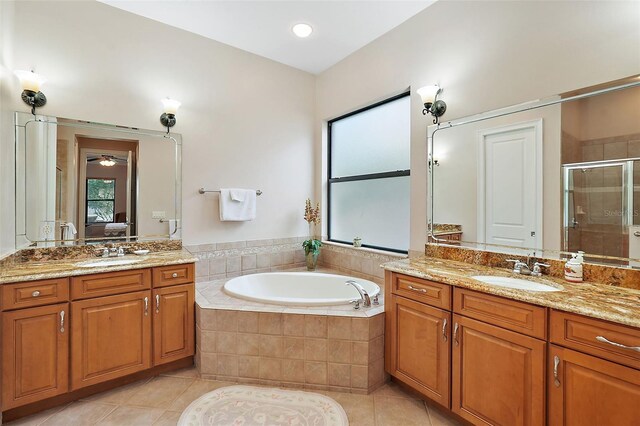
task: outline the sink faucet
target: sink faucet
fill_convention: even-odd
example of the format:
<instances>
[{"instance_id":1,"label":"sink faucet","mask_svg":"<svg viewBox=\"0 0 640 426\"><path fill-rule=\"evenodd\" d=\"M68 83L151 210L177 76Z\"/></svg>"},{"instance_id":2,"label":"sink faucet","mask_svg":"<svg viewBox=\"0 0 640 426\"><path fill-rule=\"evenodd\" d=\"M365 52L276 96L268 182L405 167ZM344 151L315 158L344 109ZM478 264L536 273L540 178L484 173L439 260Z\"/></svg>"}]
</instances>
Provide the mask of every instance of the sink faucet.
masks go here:
<instances>
[{"instance_id":1,"label":"sink faucet","mask_svg":"<svg viewBox=\"0 0 640 426\"><path fill-rule=\"evenodd\" d=\"M512 272L517 274L524 275L529 275L533 274L527 263L517 259L507 259L506 262L510 262L514 264Z\"/></svg>"},{"instance_id":2,"label":"sink faucet","mask_svg":"<svg viewBox=\"0 0 640 426\"><path fill-rule=\"evenodd\" d=\"M116 248L118 247L109 247L111 248L106 248L102 249L101 253L101 257L105 258L108 257L118 257L123 256L125 255L124 248L122 247Z\"/></svg>"},{"instance_id":3,"label":"sink faucet","mask_svg":"<svg viewBox=\"0 0 640 426\"><path fill-rule=\"evenodd\" d=\"M371 307L371 300L369 295L365 289L359 284L353 280L349 280L344 283L348 286L350 285L354 287L358 292L361 298L360 300L356 300L351 303L355 303L354 309L360 309L360 302L362 301L364 307Z\"/></svg>"}]
</instances>

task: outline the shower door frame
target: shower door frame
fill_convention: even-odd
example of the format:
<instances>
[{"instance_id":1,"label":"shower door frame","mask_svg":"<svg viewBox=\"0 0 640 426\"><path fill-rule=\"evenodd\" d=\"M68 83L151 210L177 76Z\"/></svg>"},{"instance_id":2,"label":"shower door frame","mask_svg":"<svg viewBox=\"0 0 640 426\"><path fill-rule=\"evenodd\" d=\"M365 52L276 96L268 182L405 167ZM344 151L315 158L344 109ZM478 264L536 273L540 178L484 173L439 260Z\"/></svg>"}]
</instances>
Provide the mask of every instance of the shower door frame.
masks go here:
<instances>
[{"instance_id":1,"label":"shower door frame","mask_svg":"<svg viewBox=\"0 0 640 426\"><path fill-rule=\"evenodd\" d=\"M640 161L640 157L639 157L612 160L604 160L576 163L562 164L563 174L563 233L563 251L569 251L569 243L568 239L570 218L569 217L569 176L571 171L582 169L589 169L618 166L622 167L622 180L621 184L622 190L622 205L623 213L621 217L623 230L628 231L629 227L633 225L634 181L634 161ZM575 199L574 201L574 210L575 208Z\"/></svg>"}]
</instances>

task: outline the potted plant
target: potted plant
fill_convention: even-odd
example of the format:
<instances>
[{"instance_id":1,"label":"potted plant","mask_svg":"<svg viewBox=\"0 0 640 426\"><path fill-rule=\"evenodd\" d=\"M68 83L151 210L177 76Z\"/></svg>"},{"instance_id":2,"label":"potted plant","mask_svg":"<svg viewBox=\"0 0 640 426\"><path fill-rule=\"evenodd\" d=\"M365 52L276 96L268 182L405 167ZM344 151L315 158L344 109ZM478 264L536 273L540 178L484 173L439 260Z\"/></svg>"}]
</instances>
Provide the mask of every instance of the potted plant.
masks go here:
<instances>
[{"instance_id":1,"label":"potted plant","mask_svg":"<svg viewBox=\"0 0 640 426\"><path fill-rule=\"evenodd\" d=\"M317 259L320 253L320 248L322 245L320 240L315 238L315 225L320 224L320 210L319 203L317 203L315 208L312 208L310 199L306 199L304 219L308 222L310 238L304 241L302 245L305 251L306 264L309 271L313 271L316 269Z\"/></svg>"}]
</instances>

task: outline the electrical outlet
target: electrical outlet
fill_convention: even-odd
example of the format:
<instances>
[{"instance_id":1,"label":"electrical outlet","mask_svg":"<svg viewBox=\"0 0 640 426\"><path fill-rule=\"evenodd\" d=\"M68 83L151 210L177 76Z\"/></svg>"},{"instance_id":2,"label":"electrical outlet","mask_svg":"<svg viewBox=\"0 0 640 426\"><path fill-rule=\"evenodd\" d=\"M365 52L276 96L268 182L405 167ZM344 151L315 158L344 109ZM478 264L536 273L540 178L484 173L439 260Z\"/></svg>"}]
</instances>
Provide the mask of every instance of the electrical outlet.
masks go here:
<instances>
[{"instance_id":1,"label":"electrical outlet","mask_svg":"<svg viewBox=\"0 0 640 426\"><path fill-rule=\"evenodd\" d=\"M165 219L166 217L166 212L164 211L153 211L152 214L152 219Z\"/></svg>"}]
</instances>

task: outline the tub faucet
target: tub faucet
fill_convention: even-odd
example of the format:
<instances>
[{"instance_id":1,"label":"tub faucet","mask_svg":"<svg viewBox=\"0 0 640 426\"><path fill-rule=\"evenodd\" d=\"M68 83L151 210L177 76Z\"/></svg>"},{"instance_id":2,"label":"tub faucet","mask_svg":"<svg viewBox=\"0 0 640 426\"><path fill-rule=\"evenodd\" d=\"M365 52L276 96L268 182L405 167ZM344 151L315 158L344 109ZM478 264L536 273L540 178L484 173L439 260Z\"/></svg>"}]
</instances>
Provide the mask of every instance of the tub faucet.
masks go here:
<instances>
[{"instance_id":1,"label":"tub faucet","mask_svg":"<svg viewBox=\"0 0 640 426\"><path fill-rule=\"evenodd\" d=\"M353 286L358 292L362 300L356 300L351 303L355 303L354 309L360 309L360 302L362 301L364 307L371 307L371 301L370 297L365 289L359 284L353 280L349 280L344 284Z\"/></svg>"}]
</instances>

